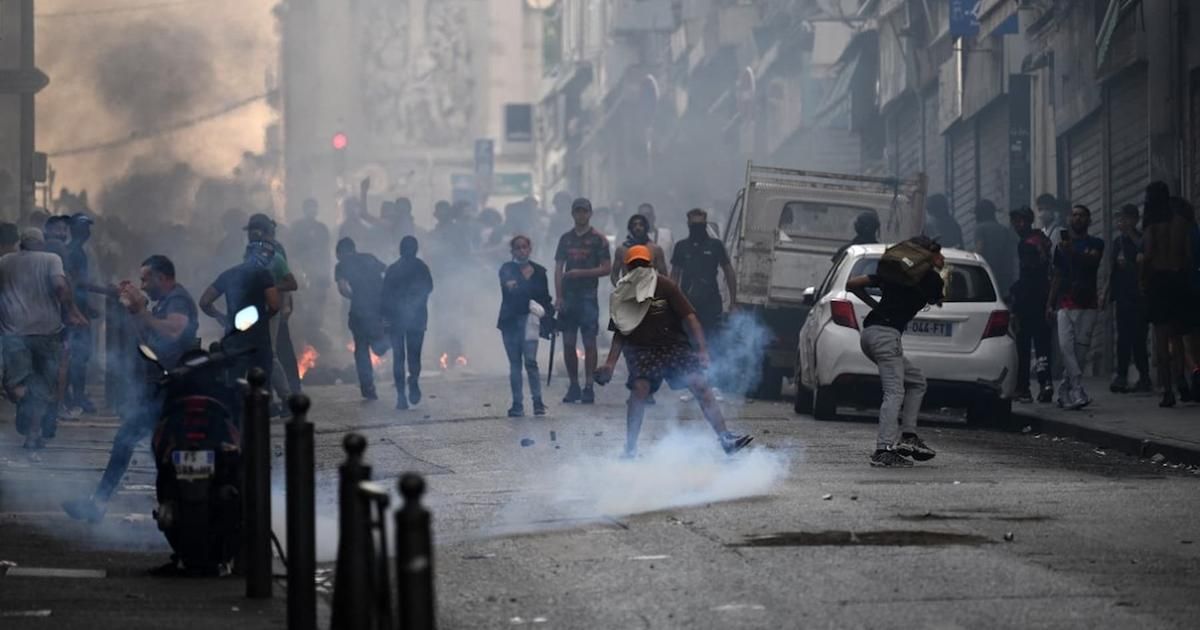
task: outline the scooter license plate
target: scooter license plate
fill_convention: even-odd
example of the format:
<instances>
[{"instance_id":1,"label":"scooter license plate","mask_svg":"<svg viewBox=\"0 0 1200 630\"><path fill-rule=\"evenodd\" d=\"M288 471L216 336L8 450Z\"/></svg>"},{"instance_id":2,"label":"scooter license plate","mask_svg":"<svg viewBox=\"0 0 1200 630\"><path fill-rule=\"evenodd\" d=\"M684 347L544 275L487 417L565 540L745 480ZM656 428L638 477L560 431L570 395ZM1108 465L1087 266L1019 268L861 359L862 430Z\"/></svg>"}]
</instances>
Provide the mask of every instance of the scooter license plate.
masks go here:
<instances>
[{"instance_id":1,"label":"scooter license plate","mask_svg":"<svg viewBox=\"0 0 1200 630\"><path fill-rule=\"evenodd\" d=\"M177 451L172 451L172 462L174 466L177 479L184 480L206 479L213 476L215 468L215 452L211 450L193 451Z\"/></svg>"}]
</instances>

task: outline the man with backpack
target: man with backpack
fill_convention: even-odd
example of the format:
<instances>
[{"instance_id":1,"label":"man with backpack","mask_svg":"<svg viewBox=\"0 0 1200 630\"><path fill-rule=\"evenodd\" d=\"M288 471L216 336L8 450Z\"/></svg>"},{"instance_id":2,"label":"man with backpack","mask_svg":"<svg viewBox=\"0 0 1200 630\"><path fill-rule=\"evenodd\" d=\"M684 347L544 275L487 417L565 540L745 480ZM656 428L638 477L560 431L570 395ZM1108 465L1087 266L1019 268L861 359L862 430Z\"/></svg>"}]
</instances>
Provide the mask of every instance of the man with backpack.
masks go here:
<instances>
[{"instance_id":1,"label":"man with backpack","mask_svg":"<svg viewBox=\"0 0 1200 630\"><path fill-rule=\"evenodd\" d=\"M864 354L878 366L883 393L876 448L869 461L872 467L912 467L913 461L928 461L937 454L916 435L917 419L926 389L926 381L921 371L903 355L902 334L916 314L930 305L942 306L943 282L939 272L945 263L940 244L924 236L918 236L888 248L882 256L875 274L851 277L845 287L873 310L864 320L860 343ZM867 291L871 288L878 288L882 297L878 300Z\"/></svg>"}]
</instances>

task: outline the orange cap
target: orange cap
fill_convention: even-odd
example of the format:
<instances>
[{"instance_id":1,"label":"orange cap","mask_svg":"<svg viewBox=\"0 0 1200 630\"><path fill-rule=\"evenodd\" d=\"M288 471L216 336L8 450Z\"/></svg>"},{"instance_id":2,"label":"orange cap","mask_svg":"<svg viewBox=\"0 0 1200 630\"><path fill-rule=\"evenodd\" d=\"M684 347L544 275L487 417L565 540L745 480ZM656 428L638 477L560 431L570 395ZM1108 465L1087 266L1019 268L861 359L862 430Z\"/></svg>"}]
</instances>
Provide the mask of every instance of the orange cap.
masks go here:
<instances>
[{"instance_id":1,"label":"orange cap","mask_svg":"<svg viewBox=\"0 0 1200 630\"><path fill-rule=\"evenodd\" d=\"M650 249L643 245L632 245L627 251L625 256L624 263L627 265L637 260L641 260L647 262L652 262L652 254Z\"/></svg>"}]
</instances>

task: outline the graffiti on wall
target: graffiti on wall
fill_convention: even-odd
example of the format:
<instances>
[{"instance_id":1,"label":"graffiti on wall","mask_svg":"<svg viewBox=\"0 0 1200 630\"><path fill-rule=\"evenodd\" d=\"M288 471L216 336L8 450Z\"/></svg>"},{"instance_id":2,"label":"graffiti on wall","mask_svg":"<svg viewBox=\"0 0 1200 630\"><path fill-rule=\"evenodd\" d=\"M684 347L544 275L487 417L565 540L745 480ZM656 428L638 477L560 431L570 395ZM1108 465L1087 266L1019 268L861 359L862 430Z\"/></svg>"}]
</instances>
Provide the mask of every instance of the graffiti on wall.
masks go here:
<instances>
[{"instance_id":1,"label":"graffiti on wall","mask_svg":"<svg viewBox=\"0 0 1200 630\"><path fill-rule=\"evenodd\" d=\"M451 0L370 0L362 3L362 39L364 107L370 131L382 144L394 146L443 146L469 142L476 98L472 68L474 51L470 37L470 2Z\"/></svg>"}]
</instances>

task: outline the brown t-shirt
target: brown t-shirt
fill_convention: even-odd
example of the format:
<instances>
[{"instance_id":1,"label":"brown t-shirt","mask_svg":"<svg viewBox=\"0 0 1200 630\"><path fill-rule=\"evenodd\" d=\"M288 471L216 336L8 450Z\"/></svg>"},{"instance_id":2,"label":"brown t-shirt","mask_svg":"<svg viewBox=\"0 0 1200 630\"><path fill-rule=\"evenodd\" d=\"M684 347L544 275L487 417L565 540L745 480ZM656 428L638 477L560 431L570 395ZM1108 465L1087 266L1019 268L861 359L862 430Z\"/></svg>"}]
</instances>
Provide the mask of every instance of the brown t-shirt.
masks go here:
<instances>
[{"instance_id":1,"label":"brown t-shirt","mask_svg":"<svg viewBox=\"0 0 1200 630\"><path fill-rule=\"evenodd\" d=\"M650 307L642 322L625 338L626 342L635 346L665 346L690 343L683 324L686 317L696 312L676 283L665 277L659 275L655 292L650 301ZM619 335L615 323L610 320L608 329Z\"/></svg>"}]
</instances>

